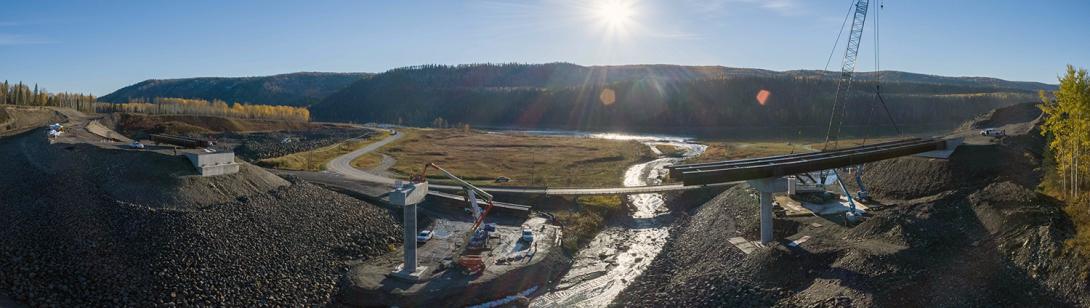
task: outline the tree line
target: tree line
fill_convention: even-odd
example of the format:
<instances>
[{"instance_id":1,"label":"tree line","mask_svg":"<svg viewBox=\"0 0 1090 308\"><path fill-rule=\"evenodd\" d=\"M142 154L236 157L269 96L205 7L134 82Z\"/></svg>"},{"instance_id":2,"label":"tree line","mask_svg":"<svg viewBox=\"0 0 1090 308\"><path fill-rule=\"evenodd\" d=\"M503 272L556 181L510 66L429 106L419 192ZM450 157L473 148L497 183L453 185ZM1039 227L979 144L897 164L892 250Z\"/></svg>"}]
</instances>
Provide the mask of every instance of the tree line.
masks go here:
<instances>
[{"instance_id":1,"label":"tree line","mask_svg":"<svg viewBox=\"0 0 1090 308\"><path fill-rule=\"evenodd\" d=\"M1065 74L1061 79L1059 89L1051 93L1041 91L1040 95L1042 102L1039 106L1046 116L1041 126L1043 134L1048 137L1048 149L1055 164L1055 174L1058 179L1061 192L1058 194L1063 198L1077 202L1088 197L1087 188L1090 184L1086 174L1090 174L1090 80L1085 69L1076 69L1069 64Z\"/></svg>"},{"instance_id":2,"label":"tree line","mask_svg":"<svg viewBox=\"0 0 1090 308\"><path fill-rule=\"evenodd\" d=\"M436 120L485 126L662 132L723 136L757 128L806 130L810 127L824 128L830 117L836 79L786 75L762 76L739 76L668 81L649 78L602 84L594 83L568 87L516 87L501 83L497 86L481 86L474 81L457 82L460 72L446 77L440 72L426 72L424 77L409 78L410 69L396 74L377 75L331 97L312 108L318 117L331 120L397 123L424 126L437 126ZM936 129L952 128L977 115L999 107L1038 100L1034 92L980 85L941 84L887 81L882 83L883 95L896 122L905 125L932 125ZM890 126L887 116L875 97L876 82L865 80L856 83L847 100L845 126ZM608 104L601 101L601 93L608 90L615 93L615 102ZM762 90L771 92L765 105L759 103L755 95ZM477 74L467 71L470 77Z\"/></svg>"},{"instance_id":3,"label":"tree line","mask_svg":"<svg viewBox=\"0 0 1090 308\"><path fill-rule=\"evenodd\" d=\"M221 100L214 100L210 101L199 99L173 98L156 98L149 100L139 99L131 100L127 103L112 104L108 103L99 103L95 105L96 112L123 112L168 115L189 115L214 116L253 119L263 119L297 121L310 121L310 111L304 107L278 106L271 105L249 104L238 102L231 104Z\"/></svg>"},{"instance_id":4,"label":"tree line","mask_svg":"<svg viewBox=\"0 0 1090 308\"><path fill-rule=\"evenodd\" d=\"M12 105L29 106L46 106L65 107L87 112L93 111L96 99L95 95L62 92L58 93L50 93L44 89L40 89L37 84L32 87L21 82L14 84L4 81L0 86L0 103Z\"/></svg>"}]
</instances>

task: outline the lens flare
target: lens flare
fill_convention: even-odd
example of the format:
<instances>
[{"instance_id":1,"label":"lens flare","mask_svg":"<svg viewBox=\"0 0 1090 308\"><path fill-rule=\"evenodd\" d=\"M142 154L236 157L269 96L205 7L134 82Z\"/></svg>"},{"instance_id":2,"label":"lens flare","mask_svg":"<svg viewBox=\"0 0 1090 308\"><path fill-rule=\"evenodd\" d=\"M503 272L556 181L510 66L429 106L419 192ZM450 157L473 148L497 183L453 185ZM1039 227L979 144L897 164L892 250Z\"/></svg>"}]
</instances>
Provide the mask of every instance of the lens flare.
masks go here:
<instances>
[{"instance_id":1,"label":"lens flare","mask_svg":"<svg viewBox=\"0 0 1090 308\"><path fill-rule=\"evenodd\" d=\"M770 91L762 89L757 93L756 97L757 101L761 106L765 105L771 93Z\"/></svg>"},{"instance_id":2,"label":"lens flare","mask_svg":"<svg viewBox=\"0 0 1090 308\"><path fill-rule=\"evenodd\" d=\"M606 88L601 91L599 98L602 104L606 106L613 105L616 101L616 95L614 90Z\"/></svg>"}]
</instances>

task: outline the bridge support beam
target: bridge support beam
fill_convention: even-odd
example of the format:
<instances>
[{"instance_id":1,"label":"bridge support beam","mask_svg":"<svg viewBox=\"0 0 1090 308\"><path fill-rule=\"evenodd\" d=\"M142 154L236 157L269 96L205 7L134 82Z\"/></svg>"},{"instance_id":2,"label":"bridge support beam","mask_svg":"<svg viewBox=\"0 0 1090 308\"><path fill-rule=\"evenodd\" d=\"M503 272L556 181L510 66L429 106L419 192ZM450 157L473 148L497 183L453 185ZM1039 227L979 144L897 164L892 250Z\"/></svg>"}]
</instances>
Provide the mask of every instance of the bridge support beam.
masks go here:
<instances>
[{"instance_id":1,"label":"bridge support beam","mask_svg":"<svg viewBox=\"0 0 1090 308\"><path fill-rule=\"evenodd\" d=\"M760 207L760 224L761 244L767 244L773 241L773 217L772 194L771 192L759 191Z\"/></svg>"},{"instance_id":2,"label":"bridge support beam","mask_svg":"<svg viewBox=\"0 0 1090 308\"><path fill-rule=\"evenodd\" d=\"M774 241L773 232L773 193L787 191L787 178L764 178L760 179L747 181L751 187L755 188L758 192L760 204L760 212L761 244L768 244Z\"/></svg>"},{"instance_id":3,"label":"bridge support beam","mask_svg":"<svg viewBox=\"0 0 1090 308\"><path fill-rule=\"evenodd\" d=\"M417 260L417 244L416 240L417 230L417 207L419 203L423 201L428 191L428 187L427 183L403 183L399 181L395 185L395 190L389 193L390 202L395 205L401 206L403 211L403 237L404 241L403 264L391 272L389 276L415 282L423 279L423 275L427 272L427 267L418 267Z\"/></svg>"}]
</instances>

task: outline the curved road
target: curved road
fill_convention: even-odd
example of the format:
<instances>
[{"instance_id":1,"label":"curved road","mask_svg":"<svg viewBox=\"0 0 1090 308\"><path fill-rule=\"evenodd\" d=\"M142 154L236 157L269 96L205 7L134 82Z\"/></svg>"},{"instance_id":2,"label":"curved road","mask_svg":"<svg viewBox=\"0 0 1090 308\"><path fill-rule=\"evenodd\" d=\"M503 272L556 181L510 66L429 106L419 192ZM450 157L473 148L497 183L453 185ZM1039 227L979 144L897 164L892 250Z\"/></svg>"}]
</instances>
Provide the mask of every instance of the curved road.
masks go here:
<instances>
[{"instance_id":1,"label":"curved road","mask_svg":"<svg viewBox=\"0 0 1090 308\"><path fill-rule=\"evenodd\" d=\"M710 184L712 185L686 186L679 184L627 187L595 188L554 188L492 187L479 187L487 192L556 195L602 195L625 194L635 194L690 190L716 186L723 186L731 183ZM403 134L397 133L382 140L333 159L327 164L327 170L341 175L347 178L367 182L388 185L393 185L397 179L384 176L357 169L351 166L351 161L360 156L371 152L401 138ZM430 184L429 188L441 190L457 191L463 189L459 186L453 185Z\"/></svg>"}]
</instances>

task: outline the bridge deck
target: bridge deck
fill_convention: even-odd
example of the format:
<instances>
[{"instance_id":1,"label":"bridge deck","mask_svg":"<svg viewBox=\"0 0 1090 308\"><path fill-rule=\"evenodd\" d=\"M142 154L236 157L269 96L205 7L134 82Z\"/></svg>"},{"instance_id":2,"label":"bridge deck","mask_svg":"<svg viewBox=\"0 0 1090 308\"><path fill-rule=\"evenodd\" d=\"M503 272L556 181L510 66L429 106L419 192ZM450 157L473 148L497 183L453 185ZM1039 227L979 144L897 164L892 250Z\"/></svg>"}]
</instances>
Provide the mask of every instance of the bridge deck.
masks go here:
<instances>
[{"instance_id":1,"label":"bridge deck","mask_svg":"<svg viewBox=\"0 0 1090 308\"><path fill-rule=\"evenodd\" d=\"M909 139L830 151L811 153L795 154L707 163L669 166L671 178L680 179L685 186L700 185L774 177L838 168L927 152L946 149L947 144L946 140L930 138L926 139L915 138Z\"/></svg>"}]
</instances>

